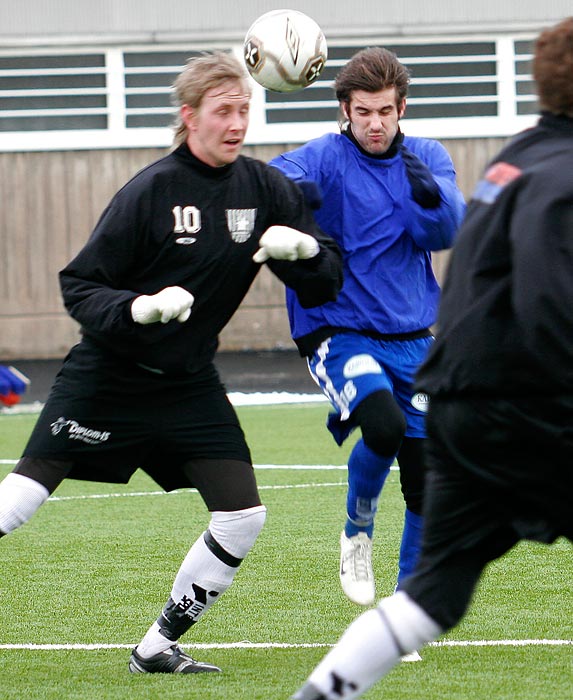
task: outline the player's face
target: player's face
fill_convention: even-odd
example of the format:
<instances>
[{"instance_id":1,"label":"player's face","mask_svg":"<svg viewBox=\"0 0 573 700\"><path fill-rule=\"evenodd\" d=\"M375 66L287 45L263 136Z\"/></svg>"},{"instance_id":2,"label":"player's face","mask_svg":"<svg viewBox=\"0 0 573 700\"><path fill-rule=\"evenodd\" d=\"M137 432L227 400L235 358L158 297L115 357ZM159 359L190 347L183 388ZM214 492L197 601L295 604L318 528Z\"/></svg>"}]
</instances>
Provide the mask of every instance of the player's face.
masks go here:
<instances>
[{"instance_id":1,"label":"player's face","mask_svg":"<svg viewBox=\"0 0 573 700\"><path fill-rule=\"evenodd\" d=\"M386 153L398 131L398 122L405 112L406 101L398 102L396 88L392 87L375 92L368 92L361 90L352 91L349 104L343 106L346 117L351 125L353 135L364 150L375 155Z\"/></svg>"},{"instance_id":2,"label":"player's face","mask_svg":"<svg viewBox=\"0 0 573 700\"><path fill-rule=\"evenodd\" d=\"M182 117L188 129L187 143L192 153L203 162L213 167L219 167L234 162L240 154L248 127L250 95L244 82L236 80L229 80L206 92L199 108L194 109L185 104L181 109Z\"/></svg>"}]
</instances>

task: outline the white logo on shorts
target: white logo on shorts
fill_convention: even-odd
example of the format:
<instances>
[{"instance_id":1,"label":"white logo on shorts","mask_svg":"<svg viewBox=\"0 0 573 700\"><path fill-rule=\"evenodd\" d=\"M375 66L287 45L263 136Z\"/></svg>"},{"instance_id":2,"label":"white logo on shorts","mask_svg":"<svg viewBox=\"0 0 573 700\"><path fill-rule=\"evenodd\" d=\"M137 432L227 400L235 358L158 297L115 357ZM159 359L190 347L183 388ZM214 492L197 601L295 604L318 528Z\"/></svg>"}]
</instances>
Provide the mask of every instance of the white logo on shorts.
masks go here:
<instances>
[{"instance_id":1,"label":"white logo on shorts","mask_svg":"<svg viewBox=\"0 0 573 700\"><path fill-rule=\"evenodd\" d=\"M419 392L414 394L411 400L411 405L418 410L422 412L427 412L429 405L429 396L425 393Z\"/></svg>"},{"instance_id":2,"label":"white logo on shorts","mask_svg":"<svg viewBox=\"0 0 573 700\"><path fill-rule=\"evenodd\" d=\"M346 378L352 378L367 374L382 374L382 370L379 364L371 355L365 354L359 354L361 355L356 355L349 359L344 366L343 373Z\"/></svg>"},{"instance_id":3,"label":"white logo on shorts","mask_svg":"<svg viewBox=\"0 0 573 700\"><path fill-rule=\"evenodd\" d=\"M108 440L111 433L108 431L101 431L87 428L78 424L77 421L65 419L64 417L59 417L56 421L51 424L51 431L54 436L58 435L66 427L68 431L68 438L74 440L78 440L88 444L100 444Z\"/></svg>"}]
</instances>

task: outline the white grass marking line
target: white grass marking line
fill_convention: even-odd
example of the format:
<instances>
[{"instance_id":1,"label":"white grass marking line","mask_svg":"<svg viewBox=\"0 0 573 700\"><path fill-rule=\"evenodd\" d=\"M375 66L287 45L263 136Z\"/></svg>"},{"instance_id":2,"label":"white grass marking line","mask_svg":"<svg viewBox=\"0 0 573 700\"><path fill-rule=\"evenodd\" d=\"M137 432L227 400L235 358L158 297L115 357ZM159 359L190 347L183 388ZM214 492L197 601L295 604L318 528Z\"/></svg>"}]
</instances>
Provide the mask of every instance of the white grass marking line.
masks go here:
<instances>
[{"instance_id":1,"label":"white grass marking line","mask_svg":"<svg viewBox=\"0 0 573 700\"><path fill-rule=\"evenodd\" d=\"M347 470L347 465L313 465L293 464L289 465L267 464L256 464L253 468L260 470L321 470L325 471L330 470ZM0 465L16 465L19 460L15 459L0 459ZM390 467L390 471L398 471L399 467L394 465Z\"/></svg>"},{"instance_id":2,"label":"white grass marking line","mask_svg":"<svg viewBox=\"0 0 573 700\"><path fill-rule=\"evenodd\" d=\"M266 464L255 464L254 468L258 470L325 470L323 471L332 470L340 470L347 471L347 465L306 465L298 464L288 465ZM398 471L399 467L395 465L390 467L390 471Z\"/></svg>"},{"instance_id":3,"label":"white grass marking line","mask_svg":"<svg viewBox=\"0 0 573 700\"><path fill-rule=\"evenodd\" d=\"M549 639L533 639L513 640L444 640L430 643L426 646L435 647L514 647L545 646L553 647L558 646L573 646L573 640ZM226 643L211 643L181 644L182 648L195 649L292 649L313 648L329 648L335 645L331 643L278 643L270 642L258 643L246 641ZM136 643L125 644L28 644L0 644L0 650L47 650L51 651L60 650L78 650L95 651L111 649L132 649Z\"/></svg>"},{"instance_id":4,"label":"white grass marking line","mask_svg":"<svg viewBox=\"0 0 573 700\"><path fill-rule=\"evenodd\" d=\"M230 392L227 394L231 403L236 406L258 406L288 404L328 403L328 399L322 393L294 393L286 392L254 392L250 393L238 392ZM0 408L0 415L24 415L40 413L44 404L38 401L27 404L21 404L11 407L4 407Z\"/></svg>"},{"instance_id":5,"label":"white grass marking line","mask_svg":"<svg viewBox=\"0 0 573 700\"><path fill-rule=\"evenodd\" d=\"M155 496L173 496L191 493L198 493L197 489L180 489L172 492L158 491L134 492L99 494L89 494L73 496L55 496L49 497L47 502L55 502L106 499L117 498L144 497ZM347 482L342 482L297 484L277 485L272 486L268 485L263 485L258 487L258 491L269 490L304 489L322 487L336 487L347 486Z\"/></svg>"},{"instance_id":6,"label":"white grass marking line","mask_svg":"<svg viewBox=\"0 0 573 700\"><path fill-rule=\"evenodd\" d=\"M69 496L52 496L48 498L48 502L56 502L90 500L160 496L174 496L186 493L197 493L197 489L181 489L170 492L160 490L137 492L124 492L88 494ZM286 465L260 464L253 467L258 470L281 470L324 471L347 471L347 465ZM347 486L347 481L343 482L330 482L295 484L273 485L259 485L259 491L270 490L304 489L326 487L336 487ZM0 460L0 464L14 465L19 460ZM393 466L391 470L397 471L399 467Z\"/></svg>"}]
</instances>

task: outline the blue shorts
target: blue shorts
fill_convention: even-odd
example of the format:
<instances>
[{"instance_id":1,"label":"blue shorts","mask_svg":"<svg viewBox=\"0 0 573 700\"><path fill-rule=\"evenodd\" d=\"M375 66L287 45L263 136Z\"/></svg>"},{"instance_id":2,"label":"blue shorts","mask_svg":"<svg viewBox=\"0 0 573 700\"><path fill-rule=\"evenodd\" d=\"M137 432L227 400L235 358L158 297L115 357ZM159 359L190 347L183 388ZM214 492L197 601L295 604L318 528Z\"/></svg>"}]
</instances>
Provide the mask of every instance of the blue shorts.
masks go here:
<instances>
[{"instance_id":1,"label":"blue shorts","mask_svg":"<svg viewBox=\"0 0 573 700\"><path fill-rule=\"evenodd\" d=\"M407 422L406 437L422 438L426 436L425 421L428 400L425 394L412 392L413 380L433 341L433 337L429 336L410 340L381 340L355 333L341 333L324 340L308 361L310 373L330 401L335 410L329 417L328 426L339 446L355 427L350 418L353 411L368 395L381 390L389 390L403 412Z\"/></svg>"}]
</instances>

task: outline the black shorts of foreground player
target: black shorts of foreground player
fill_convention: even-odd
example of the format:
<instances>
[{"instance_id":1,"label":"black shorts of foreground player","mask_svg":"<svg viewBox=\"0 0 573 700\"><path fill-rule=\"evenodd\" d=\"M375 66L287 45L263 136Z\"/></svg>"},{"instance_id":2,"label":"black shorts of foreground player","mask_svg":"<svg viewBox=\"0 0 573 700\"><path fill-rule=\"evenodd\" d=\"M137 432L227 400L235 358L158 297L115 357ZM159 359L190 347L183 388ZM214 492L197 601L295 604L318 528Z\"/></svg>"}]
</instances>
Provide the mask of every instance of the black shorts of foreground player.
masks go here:
<instances>
[{"instance_id":1,"label":"black shorts of foreground player","mask_svg":"<svg viewBox=\"0 0 573 700\"><path fill-rule=\"evenodd\" d=\"M240 155L248 124L250 93L243 67L229 55L216 53L192 58L174 84L180 111L172 153L142 170L114 196L84 247L60 274L63 298L70 315L81 325L82 340L68 353L18 465L0 484L0 535L6 535L28 521L65 478L126 482L139 467L165 489L196 487L211 514L207 530L193 543L177 574L162 611L132 653L128 669L141 673L190 673L219 671L219 667L191 659L176 643L226 591L263 526L266 512L260 500L246 439L213 363L220 332L235 312L263 264L297 293L302 305L311 306L335 299L342 282L341 256L335 243L318 229L298 187L280 173L261 162Z\"/></svg>"},{"instance_id":2,"label":"black shorts of foreground player","mask_svg":"<svg viewBox=\"0 0 573 700\"><path fill-rule=\"evenodd\" d=\"M355 620L292 700L352 700L359 697L397 663L401 655L411 652L456 625L463 618L484 568L524 538L550 544L561 536L573 541L573 279L571 264L573 255L573 17L543 32L536 43L533 66L542 112L538 125L516 136L489 165L475 191L457 239L444 286L439 315L437 338L417 376L417 387L430 395L422 551L416 568L398 592Z\"/></svg>"}]
</instances>

